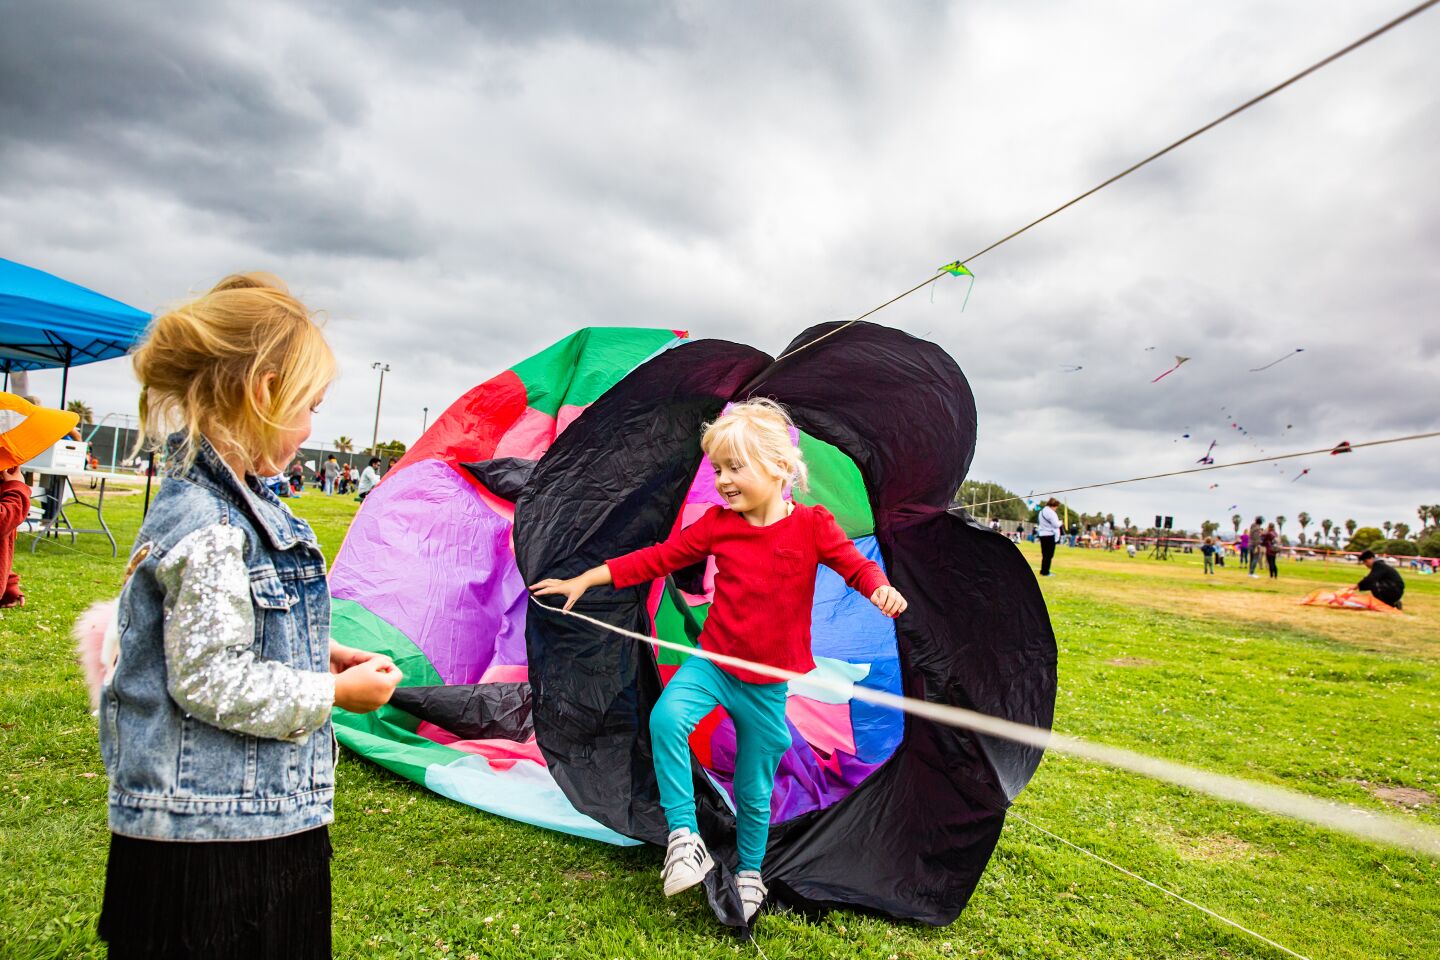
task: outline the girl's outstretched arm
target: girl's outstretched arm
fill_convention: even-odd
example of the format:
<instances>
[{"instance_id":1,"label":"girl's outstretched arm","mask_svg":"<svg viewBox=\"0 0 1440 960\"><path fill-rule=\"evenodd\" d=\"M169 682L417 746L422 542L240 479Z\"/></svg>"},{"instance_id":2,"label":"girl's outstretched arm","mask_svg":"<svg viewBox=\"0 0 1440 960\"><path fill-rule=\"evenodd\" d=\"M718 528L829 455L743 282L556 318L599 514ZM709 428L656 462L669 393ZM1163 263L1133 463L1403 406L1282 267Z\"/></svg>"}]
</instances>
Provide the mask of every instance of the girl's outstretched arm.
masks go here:
<instances>
[{"instance_id":1,"label":"girl's outstretched arm","mask_svg":"<svg viewBox=\"0 0 1440 960\"><path fill-rule=\"evenodd\" d=\"M815 542L819 560L842 576L850 587L865 596L888 617L898 617L908 606L908 602L889 582L885 574L878 564L864 557L845 534L831 513L824 506L815 506Z\"/></svg>"},{"instance_id":2,"label":"girl's outstretched arm","mask_svg":"<svg viewBox=\"0 0 1440 960\"><path fill-rule=\"evenodd\" d=\"M576 577L564 580L552 578L543 580L529 586L532 596L563 595L566 599L563 609L568 611L589 588L614 583L608 564L601 564Z\"/></svg>"}]
</instances>

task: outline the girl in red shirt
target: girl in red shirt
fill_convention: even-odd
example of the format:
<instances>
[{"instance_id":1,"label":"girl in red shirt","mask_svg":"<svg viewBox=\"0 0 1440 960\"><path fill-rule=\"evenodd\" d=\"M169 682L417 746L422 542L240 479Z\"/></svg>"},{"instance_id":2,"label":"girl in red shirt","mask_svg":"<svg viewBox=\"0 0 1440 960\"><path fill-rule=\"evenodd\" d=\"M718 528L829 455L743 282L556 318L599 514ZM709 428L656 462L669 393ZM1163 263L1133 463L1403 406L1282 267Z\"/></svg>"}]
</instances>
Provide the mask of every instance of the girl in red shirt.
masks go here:
<instances>
[{"instance_id":1,"label":"girl in red shirt","mask_svg":"<svg viewBox=\"0 0 1440 960\"><path fill-rule=\"evenodd\" d=\"M784 496L792 483L804 488L806 472L801 453L791 439L793 426L783 407L771 400L757 399L738 404L706 428L700 443L714 469L717 492L726 500L663 543L619 557L568 580L548 579L531 586L534 595L564 595L567 610L591 587L613 584L622 588L654 580L713 556L716 562L715 597L699 640L703 649L801 673L814 669L810 646L810 623L817 563L827 564L889 617L899 616L908 605L877 564L861 555L825 507L795 504ZM688 739L697 724L718 704L727 710L736 728L735 796L739 861L738 888L749 921L768 894L760 874L767 842L775 771L791 740L785 717L787 685L768 676L691 657L673 675L651 714L650 733L659 789L670 832L662 880L667 897L699 884L714 865L697 829Z\"/></svg>"}]
</instances>

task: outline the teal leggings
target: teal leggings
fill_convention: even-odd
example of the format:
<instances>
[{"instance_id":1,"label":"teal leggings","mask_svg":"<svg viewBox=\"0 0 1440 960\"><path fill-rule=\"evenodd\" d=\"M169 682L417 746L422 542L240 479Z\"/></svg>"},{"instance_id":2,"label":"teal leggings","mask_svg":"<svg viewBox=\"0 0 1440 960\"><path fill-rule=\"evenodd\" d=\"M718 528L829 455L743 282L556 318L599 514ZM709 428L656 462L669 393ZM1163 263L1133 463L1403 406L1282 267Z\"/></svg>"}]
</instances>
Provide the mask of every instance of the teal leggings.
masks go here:
<instances>
[{"instance_id":1,"label":"teal leggings","mask_svg":"<svg viewBox=\"0 0 1440 960\"><path fill-rule=\"evenodd\" d=\"M650 720L652 748L662 805L670 831L685 828L698 833L688 737L697 725L717 704L726 708L734 724L737 742L734 781L739 869L760 871L763 863L770 823L771 799L776 768L792 741L785 718L787 683L760 684L743 682L700 657L690 657L678 670L660 696Z\"/></svg>"}]
</instances>

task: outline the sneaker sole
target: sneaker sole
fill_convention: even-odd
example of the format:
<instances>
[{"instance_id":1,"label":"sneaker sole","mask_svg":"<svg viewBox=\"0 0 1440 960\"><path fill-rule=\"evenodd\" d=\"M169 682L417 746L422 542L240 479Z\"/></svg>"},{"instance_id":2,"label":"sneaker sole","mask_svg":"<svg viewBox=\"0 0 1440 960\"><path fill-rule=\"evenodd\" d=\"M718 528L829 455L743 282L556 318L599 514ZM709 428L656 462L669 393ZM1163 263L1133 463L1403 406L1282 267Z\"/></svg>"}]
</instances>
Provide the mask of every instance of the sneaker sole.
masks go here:
<instances>
[{"instance_id":1,"label":"sneaker sole","mask_svg":"<svg viewBox=\"0 0 1440 960\"><path fill-rule=\"evenodd\" d=\"M676 895L699 885L714 867L713 859L707 852L701 864L701 868L698 878L685 882L669 882L664 885L664 896L669 897Z\"/></svg>"}]
</instances>

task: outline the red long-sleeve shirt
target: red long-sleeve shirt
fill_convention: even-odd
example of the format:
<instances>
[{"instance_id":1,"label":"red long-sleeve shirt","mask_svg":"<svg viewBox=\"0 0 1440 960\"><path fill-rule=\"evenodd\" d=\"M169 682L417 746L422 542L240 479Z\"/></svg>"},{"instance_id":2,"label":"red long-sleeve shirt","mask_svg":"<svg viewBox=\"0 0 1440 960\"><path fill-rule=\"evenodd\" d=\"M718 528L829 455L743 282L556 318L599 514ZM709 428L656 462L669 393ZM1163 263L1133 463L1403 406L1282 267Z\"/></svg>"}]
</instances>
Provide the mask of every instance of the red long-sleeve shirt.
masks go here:
<instances>
[{"instance_id":1,"label":"red long-sleeve shirt","mask_svg":"<svg viewBox=\"0 0 1440 960\"><path fill-rule=\"evenodd\" d=\"M616 587L622 588L654 580L711 556L716 559L715 596L700 637L701 648L802 673L815 669L809 640L817 563L822 563L839 573L848 585L868 598L889 581L877 563L864 558L825 507L795 504L789 516L766 526L754 526L738 513L717 505L662 544L641 549L607 562ZM775 679L743 669L720 665L729 673L749 683L775 683Z\"/></svg>"}]
</instances>

